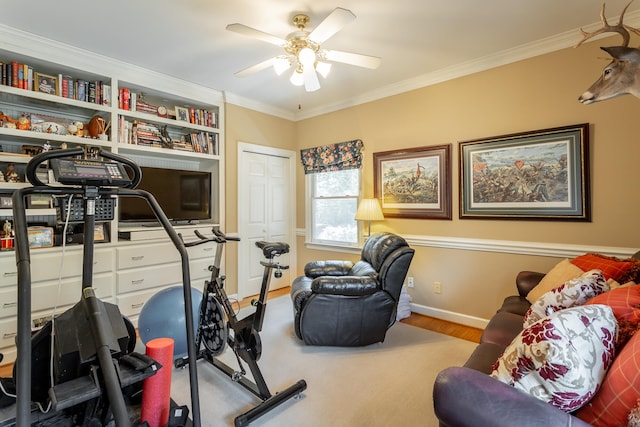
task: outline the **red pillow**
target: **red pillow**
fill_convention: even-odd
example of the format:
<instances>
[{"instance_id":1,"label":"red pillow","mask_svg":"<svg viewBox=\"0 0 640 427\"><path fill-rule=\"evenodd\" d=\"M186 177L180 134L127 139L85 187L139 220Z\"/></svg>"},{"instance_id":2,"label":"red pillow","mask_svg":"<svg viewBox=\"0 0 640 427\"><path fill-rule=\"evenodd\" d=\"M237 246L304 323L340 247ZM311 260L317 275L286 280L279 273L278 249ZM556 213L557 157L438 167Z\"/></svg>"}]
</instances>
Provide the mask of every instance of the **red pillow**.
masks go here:
<instances>
[{"instance_id":1,"label":"red pillow","mask_svg":"<svg viewBox=\"0 0 640 427\"><path fill-rule=\"evenodd\" d=\"M570 262L584 271L588 271L594 269L600 269L607 280L612 279L622 284L631 281L636 281L640 275L640 261L632 258L622 260L615 257L611 257L599 254L589 253L575 258Z\"/></svg>"},{"instance_id":2,"label":"red pillow","mask_svg":"<svg viewBox=\"0 0 640 427\"><path fill-rule=\"evenodd\" d=\"M591 401L576 413L577 417L597 427L627 425L627 417L632 408L636 406L640 392L640 354L640 333L636 333L626 345L615 359L604 379L599 390Z\"/></svg>"},{"instance_id":3,"label":"red pillow","mask_svg":"<svg viewBox=\"0 0 640 427\"><path fill-rule=\"evenodd\" d=\"M624 320L632 322L640 322L640 285L631 285L617 288L601 294L589 300L586 304L603 304L611 307L617 320Z\"/></svg>"},{"instance_id":4,"label":"red pillow","mask_svg":"<svg viewBox=\"0 0 640 427\"><path fill-rule=\"evenodd\" d=\"M588 301L585 305L594 304L603 304L611 307L619 326L618 335L616 342L616 347L621 348L639 328L640 320L640 285L634 285L617 288L599 295Z\"/></svg>"}]
</instances>

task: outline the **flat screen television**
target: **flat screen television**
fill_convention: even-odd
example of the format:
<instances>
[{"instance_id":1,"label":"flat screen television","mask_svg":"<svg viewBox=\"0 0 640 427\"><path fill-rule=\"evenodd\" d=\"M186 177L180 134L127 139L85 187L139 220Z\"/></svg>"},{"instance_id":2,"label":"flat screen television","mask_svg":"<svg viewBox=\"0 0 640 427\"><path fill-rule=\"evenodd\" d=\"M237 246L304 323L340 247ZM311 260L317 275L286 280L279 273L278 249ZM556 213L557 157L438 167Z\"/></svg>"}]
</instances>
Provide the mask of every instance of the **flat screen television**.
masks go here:
<instances>
[{"instance_id":1,"label":"flat screen television","mask_svg":"<svg viewBox=\"0 0 640 427\"><path fill-rule=\"evenodd\" d=\"M212 177L210 172L182 170L147 167L141 167L142 173L142 179L137 189L145 190L152 194L168 218L175 223L187 223L211 219L211 183ZM119 221L129 223L146 223L158 221L146 200L138 197L123 197L119 198L118 204L119 208Z\"/></svg>"}]
</instances>

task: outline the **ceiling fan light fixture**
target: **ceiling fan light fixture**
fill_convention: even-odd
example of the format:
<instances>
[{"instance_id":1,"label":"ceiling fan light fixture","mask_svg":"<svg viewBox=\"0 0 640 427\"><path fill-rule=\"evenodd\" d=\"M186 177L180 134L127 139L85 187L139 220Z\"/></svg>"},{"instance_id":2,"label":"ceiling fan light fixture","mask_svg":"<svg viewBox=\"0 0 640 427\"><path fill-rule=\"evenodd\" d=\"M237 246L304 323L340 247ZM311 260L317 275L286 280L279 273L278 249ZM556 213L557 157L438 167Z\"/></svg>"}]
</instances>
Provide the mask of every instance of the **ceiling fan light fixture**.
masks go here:
<instances>
[{"instance_id":1,"label":"ceiling fan light fixture","mask_svg":"<svg viewBox=\"0 0 640 427\"><path fill-rule=\"evenodd\" d=\"M290 78L290 82L295 86L302 86L304 83L304 78L301 70L295 69L297 70L294 70Z\"/></svg>"},{"instance_id":2,"label":"ceiling fan light fixture","mask_svg":"<svg viewBox=\"0 0 640 427\"><path fill-rule=\"evenodd\" d=\"M331 64L326 62L318 61L316 65L316 70L323 78L327 78L328 75L331 69Z\"/></svg>"},{"instance_id":3,"label":"ceiling fan light fixture","mask_svg":"<svg viewBox=\"0 0 640 427\"><path fill-rule=\"evenodd\" d=\"M310 48L308 47L304 47L299 51L298 55L298 59L300 63L304 66L311 67L313 67L316 60L316 55L314 51Z\"/></svg>"},{"instance_id":4,"label":"ceiling fan light fixture","mask_svg":"<svg viewBox=\"0 0 640 427\"><path fill-rule=\"evenodd\" d=\"M291 67L291 63L288 58L284 57L285 56L282 56L275 58L273 62L273 68L277 75L282 75L285 71Z\"/></svg>"},{"instance_id":5,"label":"ceiling fan light fixture","mask_svg":"<svg viewBox=\"0 0 640 427\"><path fill-rule=\"evenodd\" d=\"M321 45L339 31L347 24L356 18L352 11L342 8L336 8L310 32L306 28L310 18L304 14L294 15L293 22L297 30L292 32L283 39L239 23L230 24L225 28L239 34L252 37L282 48L286 54L282 54L235 73L240 78L273 66L275 73L280 75L289 68L294 70L289 79L294 86L304 86L307 92L312 92L320 89L319 74L326 79L331 69L331 61L375 70L380 64L380 58L372 56L346 52L323 49Z\"/></svg>"}]
</instances>

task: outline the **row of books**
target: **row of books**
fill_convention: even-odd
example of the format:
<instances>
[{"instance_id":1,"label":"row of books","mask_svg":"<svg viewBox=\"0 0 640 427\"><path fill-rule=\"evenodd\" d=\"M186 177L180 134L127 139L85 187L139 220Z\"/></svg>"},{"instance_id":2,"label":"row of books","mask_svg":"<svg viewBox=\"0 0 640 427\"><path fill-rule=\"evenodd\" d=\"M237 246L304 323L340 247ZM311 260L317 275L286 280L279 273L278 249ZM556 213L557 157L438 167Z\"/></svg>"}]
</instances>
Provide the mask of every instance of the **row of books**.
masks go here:
<instances>
[{"instance_id":1,"label":"row of books","mask_svg":"<svg viewBox=\"0 0 640 427\"><path fill-rule=\"evenodd\" d=\"M217 114L211 111L204 110L191 107L192 108L188 108L189 114L189 122L193 124L216 128L218 127L218 121Z\"/></svg>"},{"instance_id":2,"label":"row of books","mask_svg":"<svg viewBox=\"0 0 640 427\"><path fill-rule=\"evenodd\" d=\"M98 80L94 81L90 81L82 79L75 79L68 75L59 74L54 76L37 72L31 66L15 61L0 61L1 73L1 77L0 84L22 89L46 93L61 96L65 98L106 105L110 105L111 95L111 86Z\"/></svg>"},{"instance_id":3,"label":"row of books","mask_svg":"<svg viewBox=\"0 0 640 427\"><path fill-rule=\"evenodd\" d=\"M181 142L189 144L193 147L193 151L201 153L210 154L218 154L218 134L214 134L207 132L201 132L197 133L193 133L185 135L181 138Z\"/></svg>"},{"instance_id":4,"label":"row of books","mask_svg":"<svg viewBox=\"0 0 640 427\"><path fill-rule=\"evenodd\" d=\"M74 80L72 77L60 75L59 78L59 93L61 97L93 103L102 104L107 106L111 104L111 86L103 83L102 81L89 81L82 79L78 79Z\"/></svg>"},{"instance_id":5,"label":"row of books","mask_svg":"<svg viewBox=\"0 0 640 427\"><path fill-rule=\"evenodd\" d=\"M185 121L190 123L214 128L218 128L218 118L216 113L207 110L190 107L175 107L175 111L170 114L165 106L159 106L151 104L145 101L134 92L127 88L120 88L118 96L118 107L123 110L141 112L167 118L167 117L181 121Z\"/></svg>"},{"instance_id":6,"label":"row of books","mask_svg":"<svg viewBox=\"0 0 640 427\"><path fill-rule=\"evenodd\" d=\"M210 154L218 154L218 135L207 132L201 132L184 135L180 135L178 139L170 136L162 131L156 124L145 122L139 120L129 121L120 116L119 139L120 143L140 145L158 148L172 148L177 150Z\"/></svg>"}]
</instances>

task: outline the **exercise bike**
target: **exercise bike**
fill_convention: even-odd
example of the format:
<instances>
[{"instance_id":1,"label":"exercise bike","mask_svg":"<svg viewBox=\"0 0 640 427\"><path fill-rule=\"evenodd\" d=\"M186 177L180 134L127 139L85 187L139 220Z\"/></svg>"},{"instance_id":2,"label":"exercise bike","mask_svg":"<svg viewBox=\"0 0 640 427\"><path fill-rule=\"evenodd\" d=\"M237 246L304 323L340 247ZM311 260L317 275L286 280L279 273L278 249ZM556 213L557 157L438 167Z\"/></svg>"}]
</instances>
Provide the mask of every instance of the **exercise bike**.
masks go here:
<instances>
[{"instance_id":1,"label":"exercise bike","mask_svg":"<svg viewBox=\"0 0 640 427\"><path fill-rule=\"evenodd\" d=\"M206 281L200 307L200 316L196 334L196 343L197 359L204 359L263 401L248 411L236 417L234 421L236 427L245 426L287 400L300 394L308 386L304 380L300 380L282 391L272 395L257 363L262 353L262 346L259 333L262 329L272 271L277 279L283 275L281 270L289 268L276 262L273 259L289 252L289 244L280 242L272 243L261 241L256 242L256 246L261 249L266 261L261 261L264 270L261 288L258 299L251 301L256 311L239 320L224 288L225 276L220 276L220 265L224 246L227 241L240 241L237 237L227 236L217 228L213 228L213 237L207 237L195 230L198 240L184 244L188 247L212 242L216 242L215 263L208 268L211 272L211 279ZM235 370L217 358L224 352L227 344L233 350L240 370ZM184 367L190 361L186 358L180 358L173 361L176 368ZM247 379L243 361L248 365L254 381Z\"/></svg>"},{"instance_id":2,"label":"exercise bike","mask_svg":"<svg viewBox=\"0 0 640 427\"><path fill-rule=\"evenodd\" d=\"M23 427L36 423L40 425L115 425L119 427L132 426L128 394L131 388L141 385L141 381L154 374L160 366L154 360L134 352L136 336L134 327L119 311L116 305L101 301L93 289L94 233L96 220L113 221L116 198L121 196L140 197L146 200L181 255L189 361L196 361L192 317L189 266L186 248L153 196L148 192L135 189L142 177L140 169L133 161L106 151L100 151L99 156L110 161L77 159L85 153L82 148L44 152L34 157L27 165L26 176L33 186L16 190L12 196L16 241L16 260L18 276L17 357L13 372L16 383L15 421L18 427ZM82 283L79 302L52 321L47 322L40 331L31 335L31 272L25 203L25 198L33 194L55 195L60 204L61 216L84 224ZM196 369L194 364L190 368L190 378L193 425L200 427L200 416ZM60 185L54 186L43 183L37 176L38 167L47 161ZM52 409L44 414L32 408L36 402L50 405ZM125 166L134 173L131 179Z\"/></svg>"}]
</instances>

